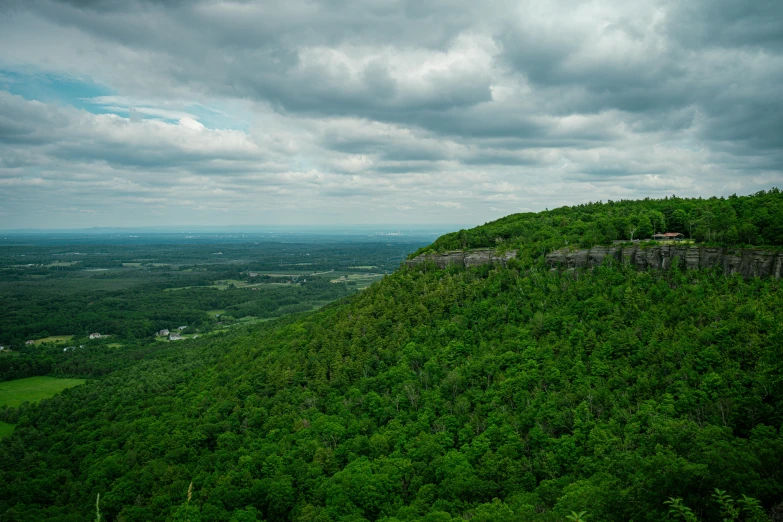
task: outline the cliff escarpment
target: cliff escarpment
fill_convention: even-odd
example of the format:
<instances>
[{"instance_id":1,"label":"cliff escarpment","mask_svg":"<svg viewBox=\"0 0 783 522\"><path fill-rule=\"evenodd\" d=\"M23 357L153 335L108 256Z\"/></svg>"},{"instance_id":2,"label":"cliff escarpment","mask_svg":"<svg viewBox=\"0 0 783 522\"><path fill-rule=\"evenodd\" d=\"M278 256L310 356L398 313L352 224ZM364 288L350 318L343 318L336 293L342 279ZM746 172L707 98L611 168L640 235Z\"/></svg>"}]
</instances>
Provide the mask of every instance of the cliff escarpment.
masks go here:
<instances>
[{"instance_id":1,"label":"cliff escarpment","mask_svg":"<svg viewBox=\"0 0 783 522\"><path fill-rule=\"evenodd\" d=\"M445 268L449 265L455 265L463 267L468 267L484 265L501 265L505 266L509 259L515 258L517 254L517 250L511 250L501 253L493 249L483 249L481 250L455 250L442 253L428 254L423 254L416 257L405 262L408 267L414 267L428 262L432 262L439 268Z\"/></svg>"},{"instance_id":2,"label":"cliff escarpment","mask_svg":"<svg viewBox=\"0 0 783 522\"><path fill-rule=\"evenodd\" d=\"M607 259L613 262L634 266L641 269L656 269L667 270L677 259L680 266L690 269L721 267L726 274L740 274L744 277L769 277L780 278L783 271L783 252L770 250L704 247L684 245L635 246L597 246L590 249L574 250L563 248L546 255L546 263L553 268L583 268L596 266L604 263Z\"/></svg>"}]
</instances>

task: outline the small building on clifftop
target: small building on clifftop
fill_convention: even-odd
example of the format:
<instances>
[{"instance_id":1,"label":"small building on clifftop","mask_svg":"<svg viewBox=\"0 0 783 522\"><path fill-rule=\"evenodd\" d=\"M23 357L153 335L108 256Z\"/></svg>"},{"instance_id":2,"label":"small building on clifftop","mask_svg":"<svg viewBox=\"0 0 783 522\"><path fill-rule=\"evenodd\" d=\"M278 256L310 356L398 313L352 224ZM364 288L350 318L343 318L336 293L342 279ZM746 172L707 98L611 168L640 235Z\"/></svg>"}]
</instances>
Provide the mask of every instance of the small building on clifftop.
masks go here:
<instances>
[{"instance_id":1,"label":"small building on clifftop","mask_svg":"<svg viewBox=\"0 0 783 522\"><path fill-rule=\"evenodd\" d=\"M653 234L653 239L657 241L679 241L684 239L684 235L680 233L670 232L665 233Z\"/></svg>"}]
</instances>

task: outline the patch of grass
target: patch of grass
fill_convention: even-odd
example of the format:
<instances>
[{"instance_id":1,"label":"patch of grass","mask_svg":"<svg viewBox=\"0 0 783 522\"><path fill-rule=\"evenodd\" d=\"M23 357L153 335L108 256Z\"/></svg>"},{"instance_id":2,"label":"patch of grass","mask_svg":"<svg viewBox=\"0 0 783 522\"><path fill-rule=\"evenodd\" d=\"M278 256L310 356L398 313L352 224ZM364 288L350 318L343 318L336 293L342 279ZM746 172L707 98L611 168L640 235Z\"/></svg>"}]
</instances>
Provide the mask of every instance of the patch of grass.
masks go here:
<instances>
[{"instance_id":1,"label":"patch of grass","mask_svg":"<svg viewBox=\"0 0 783 522\"><path fill-rule=\"evenodd\" d=\"M246 281L229 279L230 280L220 280L211 285L196 287L192 286L176 287L166 288L162 290L165 292L178 291L193 288L214 288L220 290L227 290L232 284L236 288L244 288L254 286L263 286L265 283L254 284L250 284ZM270 283L266 283L268 286Z\"/></svg>"},{"instance_id":2,"label":"patch of grass","mask_svg":"<svg viewBox=\"0 0 783 522\"><path fill-rule=\"evenodd\" d=\"M111 348L121 348L123 345L119 343L109 343L107 346Z\"/></svg>"},{"instance_id":3,"label":"patch of grass","mask_svg":"<svg viewBox=\"0 0 783 522\"><path fill-rule=\"evenodd\" d=\"M48 342L57 343L61 343L69 341L73 339L74 335L62 335L58 336L51 336L33 341L36 346Z\"/></svg>"},{"instance_id":4,"label":"patch of grass","mask_svg":"<svg viewBox=\"0 0 783 522\"><path fill-rule=\"evenodd\" d=\"M224 290L228 289L231 284L238 288L246 285L246 282L238 280L226 279L228 280L221 280L209 286L213 288L217 288L220 290Z\"/></svg>"},{"instance_id":5,"label":"patch of grass","mask_svg":"<svg viewBox=\"0 0 783 522\"><path fill-rule=\"evenodd\" d=\"M220 315L225 314L225 310L223 309L213 309L215 310L210 310L206 311L206 313L213 317L217 315Z\"/></svg>"},{"instance_id":6,"label":"patch of grass","mask_svg":"<svg viewBox=\"0 0 783 522\"><path fill-rule=\"evenodd\" d=\"M271 272L259 272L255 273L259 276L267 275L271 277L293 277L317 275L308 271L302 271L294 273L290 272L285 273ZM332 273L333 271L320 272L323 273Z\"/></svg>"},{"instance_id":7,"label":"patch of grass","mask_svg":"<svg viewBox=\"0 0 783 522\"><path fill-rule=\"evenodd\" d=\"M0 382L0 407L6 405L10 407L16 407L26 401L34 403L46 398L50 398L65 389L82 384L86 381L82 379L64 379L45 376L38 376L3 382Z\"/></svg>"},{"instance_id":8,"label":"patch of grass","mask_svg":"<svg viewBox=\"0 0 783 522\"><path fill-rule=\"evenodd\" d=\"M12 434L15 428L15 424L12 424L0 421L0 440Z\"/></svg>"}]
</instances>

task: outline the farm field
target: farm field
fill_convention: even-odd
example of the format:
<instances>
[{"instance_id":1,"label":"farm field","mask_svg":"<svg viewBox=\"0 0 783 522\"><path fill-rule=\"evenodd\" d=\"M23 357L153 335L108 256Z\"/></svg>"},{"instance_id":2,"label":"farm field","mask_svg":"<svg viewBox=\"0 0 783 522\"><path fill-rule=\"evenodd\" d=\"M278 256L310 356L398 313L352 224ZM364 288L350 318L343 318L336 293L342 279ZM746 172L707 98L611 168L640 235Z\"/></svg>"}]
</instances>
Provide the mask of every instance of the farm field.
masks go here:
<instances>
[{"instance_id":1,"label":"farm field","mask_svg":"<svg viewBox=\"0 0 783 522\"><path fill-rule=\"evenodd\" d=\"M334 279L329 280L332 283L344 283L355 284L357 289L362 290L366 288L375 282L381 280L384 276L384 274L368 273L345 273Z\"/></svg>"},{"instance_id":2,"label":"farm field","mask_svg":"<svg viewBox=\"0 0 783 522\"><path fill-rule=\"evenodd\" d=\"M229 279L227 280L217 280L213 284L198 286L199 287L192 286L174 287L162 289L165 292L169 292L187 290L194 288L212 288L220 290L227 290L231 288L258 288L278 286L289 286L294 283L291 281L279 282L263 282L255 283L239 279ZM299 277L288 275L282 276L275 274L259 274L262 275L268 275L278 277ZM299 274L299 276L308 276L313 274Z\"/></svg>"},{"instance_id":3,"label":"farm field","mask_svg":"<svg viewBox=\"0 0 783 522\"><path fill-rule=\"evenodd\" d=\"M84 383L84 379L61 378L57 378L45 376L37 376L3 382L0 382L0 407L4 406L8 406L12 408L17 407L26 401L34 403L46 398L50 398L65 389Z\"/></svg>"}]
</instances>

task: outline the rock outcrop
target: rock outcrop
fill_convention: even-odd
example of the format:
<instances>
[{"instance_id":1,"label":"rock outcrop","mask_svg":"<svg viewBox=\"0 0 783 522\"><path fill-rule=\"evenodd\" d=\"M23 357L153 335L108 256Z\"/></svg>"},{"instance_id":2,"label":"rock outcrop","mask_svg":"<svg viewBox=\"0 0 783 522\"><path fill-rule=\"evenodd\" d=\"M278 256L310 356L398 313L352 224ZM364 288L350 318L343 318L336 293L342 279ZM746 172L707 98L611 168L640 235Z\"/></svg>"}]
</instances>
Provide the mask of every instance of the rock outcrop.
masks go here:
<instances>
[{"instance_id":1,"label":"rock outcrop","mask_svg":"<svg viewBox=\"0 0 783 522\"><path fill-rule=\"evenodd\" d=\"M416 257L405 262L408 267L414 267L422 264L426 262L432 262L439 268L444 268L449 265L455 265L463 267L468 267L484 265L501 265L505 266L509 259L515 258L517 254L517 250L511 250L501 253L491 249L485 249L481 250L458 250L441 253L431 254L423 254Z\"/></svg>"},{"instance_id":2,"label":"rock outcrop","mask_svg":"<svg viewBox=\"0 0 783 522\"><path fill-rule=\"evenodd\" d=\"M712 267L721 267L726 274L740 274L744 277L771 277L780 278L783 273L783 252L770 250L703 247L686 245L675 245L635 246L599 246L583 250L572 250L566 247L546 255L546 263L553 268L581 268L597 266L605 262L626 264L642 269L669 269L676 258L680 265L688 269L694 269Z\"/></svg>"}]
</instances>

